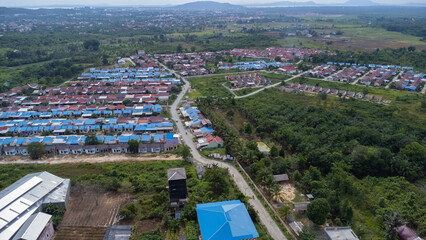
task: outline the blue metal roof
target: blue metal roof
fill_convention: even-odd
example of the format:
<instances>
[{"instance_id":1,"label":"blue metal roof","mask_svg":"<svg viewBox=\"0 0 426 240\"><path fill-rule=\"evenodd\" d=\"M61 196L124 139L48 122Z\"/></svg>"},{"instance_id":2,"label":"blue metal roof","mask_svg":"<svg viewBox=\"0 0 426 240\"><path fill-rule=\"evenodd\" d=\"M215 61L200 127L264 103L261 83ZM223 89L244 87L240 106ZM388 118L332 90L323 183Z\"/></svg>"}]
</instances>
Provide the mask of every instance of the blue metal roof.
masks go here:
<instances>
[{"instance_id":1,"label":"blue metal roof","mask_svg":"<svg viewBox=\"0 0 426 240\"><path fill-rule=\"evenodd\" d=\"M213 203L197 204L196 210L203 239L216 240L235 240L255 238L259 236L244 204L239 201L241 200L234 200L232 201L217 202Z\"/></svg>"}]
</instances>

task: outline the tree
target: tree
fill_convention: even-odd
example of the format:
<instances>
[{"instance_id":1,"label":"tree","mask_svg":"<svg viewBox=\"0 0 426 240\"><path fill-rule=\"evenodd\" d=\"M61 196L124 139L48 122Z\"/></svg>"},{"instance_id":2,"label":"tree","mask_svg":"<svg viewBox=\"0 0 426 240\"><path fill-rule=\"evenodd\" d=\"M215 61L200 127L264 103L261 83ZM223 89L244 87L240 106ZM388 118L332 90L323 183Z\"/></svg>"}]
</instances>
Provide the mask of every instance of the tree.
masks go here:
<instances>
[{"instance_id":1,"label":"tree","mask_svg":"<svg viewBox=\"0 0 426 240\"><path fill-rule=\"evenodd\" d=\"M274 158L277 157L278 157L279 153L278 149L277 148L275 145L275 144L271 147L270 152L270 156Z\"/></svg>"},{"instance_id":2,"label":"tree","mask_svg":"<svg viewBox=\"0 0 426 240\"><path fill-rule=\"evenodd\" d=\"M85 143L85 145L96 145L98 144L98 140L96 135L88 135L90 136L86 136Z\"/></svg>"},{"instance_id":3,"label":"tree","mask_svg":"<svg viewBox=\"0 0 426 240\"><path fill-rule=\"evenodd\" d=\"M324 224L328 213L330 212L330 206L327 200L323 198L319 198L314 200L308 205L307 210L307 215L310 220L316 224L320 225Z\"/></svg>"},{"instance_id":4,"label":"tree","mask_svg":"<svg viewBox=\"0 0 426 240\"><path fill-rule=\"evenodd\" d=\"M190 156L191 155L189 146L185 145L184 147L183 145L182 156L185 160L189 160L188 159Z\"/></svg>"},{"instance_id":5,"label":"tree","mask_svg":"<svg viewBox=\"0 0 426 240\"><path fill-rule=\"evenodd\" d=\"M83 44L84 48L90 50L97 51L99 48L100 42L98 40L94 39L92 40L85 40Z\"/></svg>"},{"instance_id":6,"label":"tree","mask_svg":"<svg viewBox=\"0 0 426 240\"><path fill-rule=\"evenodd\" d=\"M278 184L276 183L272 185L271 190L270 189L273 199L275 199L276 202L282 201L282 199L280 199L281 191L281 186Z\"/></svg>"},{"instance_id":7,"label":"tree","mask_svg":"<svg viewBox=\"0 0 426 240\"><path fill-rule=\"evenodd\" d=\"M223 194L227 194L229 192L230 184L226 179L228 175L228 170L226 169L222 169L216 166L212 168L207 170L204 175L204 179L208 182L209 189L217 196L219 196Z\"/></svg>"},{"instance_id":8,"label":"tree","mask_svg":"<svg viewBox=\"0 0 426 240\"><path fill-rule=\"evenodd\" d=\"M128 106L133 104L132 100L128 99L125 99L123 102L124 105Z\"/></svg>"},{"instance_id":9,"label":"tree","mask_svg":"<svg viewBox=\"0 0 426 240\"><path fill-rule=\"evenodd\" d=\"M182 47L183 46L179 44L177 47L177 51L176 49L177 53L181 53L183 49Z\"/></svg>"},{"instance_id":10,"label":"tree","mask_svg":"<svg viewBox=\"0 0 426 240\"><path fill-rule=\"evenodd\" d=\"M120 185L119 192L127 194L133 193L134 189L134 188L131 182L127 181L123 181Z\"/></svg>"},{"instance_id":11,"label":"tree","mask_svg":"<svg viewBox=\"0 0 426 240\"><path fill-rule=\"evenodd\" d=\"M281 60L282 60L280 56L276 56L275 58L275 62L281 62Z\"/></svg>"},{"instance_id":12,"label":"tree","mask_svg":"<svg viewBox=\"0 0 426 240\"><path fill-rule=\"evenodd\" d=\"M340 214L342 222L346 224L350 224L352 222L353 214L353 210L351 205L348 200L346 200L346 199L342 201L340 207Z\"/></svg>"},{"instance_id":13,"label":"tree","mask_svg":"<svg viewBox=\"0 0 426 240\"><path fill-rule=\"evenodd\" d=\"M250 123L246 123L248 124L245 124L244 131L246 134L251 135L253 131L252 125Z\"/></svg>"},{"instance_id":14,"label":"tree","mask_svg":"<svg viewBox=\"0 0 426 240\"><path fill-rule=\"evenodd\" d=\"M32 160L33 159L39 159L45 152L45 150L44 145L38 142L33 142L28 145L28 152Z\"/></svg>"},{"instance_id":15,"label":"tree","mask_svg":"<svg viewBox=\"0 0 426 240\"><path fill-rule=\"evenodd\" d=\"M129 140L128 143L128 151L129 151L134 154L138 153L139 151L139 142L137 140L131 139L133 140Z\"/></svg>"},{"instance_id":16,"label":"tree","mask_svg":"<svg viewBox=\"0 0 426 240\"><path fill-rule=\"evenodd\" d=\"M310 229L309 227L305 226L304 226L302 230L303 231L299 233L299 238L302 240L315 240L317 239L316 236L315 232Z\"/></svg>"},{"instance_id":17,"label":"tree","mask_svg":"<svg viewBox=\"0 0 426 240\"><path fill-rule=\"evenodd\" d=\"M301 173L297 170L293 173L293 179L295 182L299 182L302 178L302 177Z\"/></svg>"}]
</instances>

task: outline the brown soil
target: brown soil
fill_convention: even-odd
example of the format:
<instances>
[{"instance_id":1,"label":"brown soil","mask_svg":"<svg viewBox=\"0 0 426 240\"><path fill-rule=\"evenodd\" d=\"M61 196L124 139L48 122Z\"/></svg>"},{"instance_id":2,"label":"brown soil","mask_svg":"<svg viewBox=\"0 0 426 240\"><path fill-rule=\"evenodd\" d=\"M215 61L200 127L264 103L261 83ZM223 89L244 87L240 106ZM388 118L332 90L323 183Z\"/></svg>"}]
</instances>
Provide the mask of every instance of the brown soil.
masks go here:
<instances>
[{"instance_id":1,"label":"brown soil","mask_svg":"<svg viewBox=\"0 0 426 240\"><path fill-rule=\"evenodd\" d=\"M0 157L0 165L3 164L52 164L75 163L96 163L119 162L144 161L176 160L183 160L182 157L176 155L162 154L154 155L138 154L134 155L130 154L105 154L85 155L87 154L77 155L70 154L68 155L55 155L51 157L48 157L37 160L33 160L28 157L24 156L4 156Z\"/></svg>"},{"instance_id":2,"label":"brown soil","mask_svg":"<svg viewBox=\"0 0 426 240\"><path fill-rule=\"evenodd\" d=\"M89 240L103 239L107 226L113 224L121 205L127 201L128 197L127 195L107 192L108 193L100 193L96 195L92 192L87 192L78 197L72 192L70 196L68 206L58 229L54 236L54 239L59 240L70 240L74 239L85 240Z\"/></svg>"}]
</instances>

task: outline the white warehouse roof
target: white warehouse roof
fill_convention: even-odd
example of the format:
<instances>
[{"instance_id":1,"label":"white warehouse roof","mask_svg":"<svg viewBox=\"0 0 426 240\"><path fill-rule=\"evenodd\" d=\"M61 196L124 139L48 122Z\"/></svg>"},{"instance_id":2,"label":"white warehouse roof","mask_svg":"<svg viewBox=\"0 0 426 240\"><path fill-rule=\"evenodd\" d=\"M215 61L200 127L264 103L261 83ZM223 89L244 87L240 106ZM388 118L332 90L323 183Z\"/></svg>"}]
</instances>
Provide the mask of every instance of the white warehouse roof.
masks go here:
<instances>
[{"instance_id":1,"label":"white warehouse roof","mask_svg":"<svg viewBox=\"0 0 426 240\"><path fill-rule=\"evenodd\" d=\"M66 208L68 201L70 183L70 179L64 179L47 172L40 172L38 173L28 174L5 189L0 192L0 239L11 239L29 218L35 213L39 212L44 204L50 203L59 204Z\"/></svg>"}]
</instances>

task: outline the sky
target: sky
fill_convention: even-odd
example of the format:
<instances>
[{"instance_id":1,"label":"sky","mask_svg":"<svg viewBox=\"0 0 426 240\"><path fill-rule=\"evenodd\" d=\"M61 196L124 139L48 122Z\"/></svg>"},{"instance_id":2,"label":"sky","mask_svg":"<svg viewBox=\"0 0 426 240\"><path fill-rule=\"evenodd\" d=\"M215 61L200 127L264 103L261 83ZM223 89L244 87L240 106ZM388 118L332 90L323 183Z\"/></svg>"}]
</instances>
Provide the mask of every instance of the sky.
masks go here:
<instances>
[{"instance_id":1,"label":"sky","mask_svg":"<svg viewBox=\"0 0 426 240\"><path fill-rule=\"evenodd\" d=\"M20 0L16 1L10 0L0 0L0 6L7 7L39 6L60 5L76 5L99 6L122 6L129 5L133 6L137 5L141 6L156 5L175 5L190 2L197 0L159 0L155 1L149 0L119 0L121 1L113 0ZM277 2L282 0L213 0L219 2L225 2L244 5L251 4ZM417 2L418 3L426 3L426 0L373 0L374 2L386 4L400 4ZM346 0L314 0L314 2L319 3L325 4L334 3L339 3L346 2ZM308 1L310 0L289 0L287 1L301 2Z\"/></svg>"}]
</instances>

